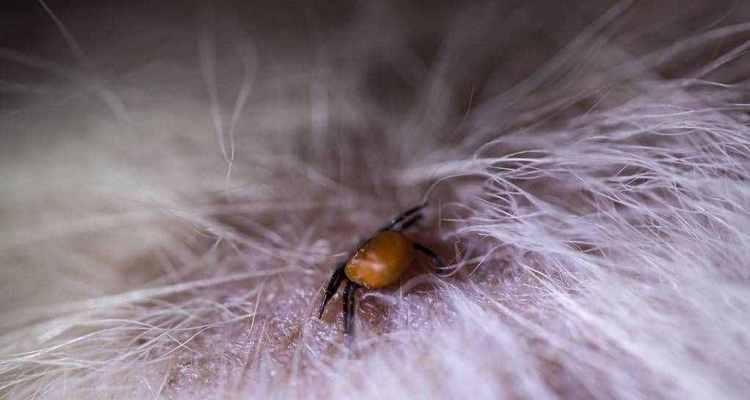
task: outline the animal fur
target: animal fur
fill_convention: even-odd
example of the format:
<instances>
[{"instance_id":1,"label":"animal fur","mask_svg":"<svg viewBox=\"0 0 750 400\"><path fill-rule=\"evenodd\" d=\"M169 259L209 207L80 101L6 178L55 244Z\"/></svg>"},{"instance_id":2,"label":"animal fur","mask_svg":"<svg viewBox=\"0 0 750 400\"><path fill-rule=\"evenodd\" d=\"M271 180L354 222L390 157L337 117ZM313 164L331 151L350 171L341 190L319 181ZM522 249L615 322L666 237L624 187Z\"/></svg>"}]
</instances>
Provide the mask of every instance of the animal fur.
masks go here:
<instances>
[{"instance_id":1,"label":"animal fur","mask_svg":"<svg viewBox=\"0 0 750 400\"><path fill-rule=\"evenodd\" d=\"M7 15L27 21L0 51L3 66L0 166L0 397L10 399L242 399L249 398L560 399L743 399L750 390L750 125L748 50L750 8L746 2L492 2L463 5L390 2L334 3L325 5L230 2L215 4L92 3L78 6L39 1L31 14ZM361 240L395 214L428 199L427 218L411 234L437 250L453 269L450 277L437 277L420 261L397 287L360 293L353 348L344 346L338 295L321 321L314 314L331 269Z\"/></svg>"}]
</instances>

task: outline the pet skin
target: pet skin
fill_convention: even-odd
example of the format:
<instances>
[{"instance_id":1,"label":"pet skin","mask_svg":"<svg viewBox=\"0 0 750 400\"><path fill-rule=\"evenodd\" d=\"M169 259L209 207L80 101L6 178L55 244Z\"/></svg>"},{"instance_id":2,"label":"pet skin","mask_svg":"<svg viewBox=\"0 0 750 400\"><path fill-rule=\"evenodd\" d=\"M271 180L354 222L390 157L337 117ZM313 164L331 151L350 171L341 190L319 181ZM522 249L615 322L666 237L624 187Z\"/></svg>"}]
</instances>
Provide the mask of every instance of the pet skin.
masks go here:
<instances>
[{"instance_id":1,"label":"pet skin","mask_svg":"<svg viewBox=\"0 0 750 400\"><path fill-rule=\"evenodd\" d=\"M741 1L565 2L534 1L455 4L451 2L329 2L310 4L266 2L46 2L4 6L0 65L0 399L267 399L271 398L328 399L743 399L750 390L750 185L749 75L750 3ZM384 289L358 291L354 340L346 347L340 311L317 314L328 278L356 247L392 217L427 199L430 205L409 238L434 250L447 263L447 276L434 274L429 260L418 257L397 283ZM341 310L339 294L328 305Z\"/></svg>"}]
</instances>

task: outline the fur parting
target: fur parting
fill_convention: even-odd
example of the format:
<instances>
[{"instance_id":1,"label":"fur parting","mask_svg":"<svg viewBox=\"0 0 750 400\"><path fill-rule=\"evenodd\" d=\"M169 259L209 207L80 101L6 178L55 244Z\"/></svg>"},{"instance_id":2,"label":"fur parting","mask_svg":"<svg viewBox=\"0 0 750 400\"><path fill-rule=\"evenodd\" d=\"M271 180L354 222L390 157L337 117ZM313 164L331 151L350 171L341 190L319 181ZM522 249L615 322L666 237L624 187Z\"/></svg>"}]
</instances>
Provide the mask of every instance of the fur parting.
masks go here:
<instances>
[{"instance_id":1,"label":"fur parting","mask_svg":"<svg viewBox=\"0 0 750 400\"><path fill-rule=\"evenodd\" d=\"M586 2L561 7L542 1L515 6L504 3L454 7L442 2L429 12L412 3L383 3L330 10L321 5L299 19L268 4L258 7L281 27L219 4L202 14L200 30L134 6L121 22L136 29L101 31L97 21L39 3L52 32L38 55L11 48L0 49L1 62L42 73L44 79L3 83L16 101L2 109L0 164L0 397L10 399L309 399L611 399L743 399L750 390L750 71L747 67L750 7L734 3L731 15L702 3L677 12L668 3ZM359 292L355 341L349 349L343 339L340 295L335 297L321 320L315 317L322 289L334 266L362 239L400 211L429 200L425 220L409 234L445 257L452 271L446 278L433 275L428 260L419 260L396 288ZM56 58L60 47L74 57Z\"/></svg>"}]
</instances>

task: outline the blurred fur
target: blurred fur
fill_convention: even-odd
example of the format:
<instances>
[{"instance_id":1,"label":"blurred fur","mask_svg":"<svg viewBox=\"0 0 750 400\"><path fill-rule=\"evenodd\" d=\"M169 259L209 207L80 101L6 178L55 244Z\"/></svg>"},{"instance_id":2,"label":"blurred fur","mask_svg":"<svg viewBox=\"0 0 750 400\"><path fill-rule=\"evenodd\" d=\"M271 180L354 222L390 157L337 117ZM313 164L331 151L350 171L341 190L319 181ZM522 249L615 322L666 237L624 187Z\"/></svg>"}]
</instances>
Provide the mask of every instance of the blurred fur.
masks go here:
<instances>
[{"instance_id":1,"label":"blurred fur","mask_svg":"<svg viewBox=\"0 0 750 400\"><path fill-rule=\"evenodd\" d=\"M742 2L684 2L604 3L496 2L458 7L446 3L332 4L326 6L226 3L209 7L139 4L64 8L52 1L38 3L38 38L31 48L10 44L0 50L5 69L0 160L0 283L0 398L171 398L175 399L290 398L618 398L743 399L750 388L750 185L749 72L750 8ZM350 352L343 344L338 299L321 321L313 317L322 287L334 266L357 242L401 210L429 199L429 217L412 233L450 261L452 276L438 279L421 263L397 288L360 294L356 342Z\"/></svg>"}]
</instances>

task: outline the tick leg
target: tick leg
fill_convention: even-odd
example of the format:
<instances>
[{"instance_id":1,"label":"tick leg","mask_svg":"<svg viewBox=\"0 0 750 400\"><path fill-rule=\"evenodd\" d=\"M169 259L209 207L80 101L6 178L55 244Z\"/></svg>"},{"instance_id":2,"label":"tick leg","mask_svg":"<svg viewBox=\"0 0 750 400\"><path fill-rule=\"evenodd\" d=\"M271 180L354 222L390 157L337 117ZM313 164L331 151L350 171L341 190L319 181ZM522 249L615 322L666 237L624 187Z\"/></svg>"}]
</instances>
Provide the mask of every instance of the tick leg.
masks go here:
<instances>
[{"instance_id":1,"label":"tick leg","mask_svg":"<svg viewBox=\"0 0 750 400\"><path fill-rule=\"evenodd\" d=\"M322 302L319 311L319 319L321 319L323 315L324 310L327 304L330 300L335 294L339 287L342 281L345 277L345 268L346 262L341 262L337 267L330 279L326 288L323 301Z\"/></svg>"},{"instance_id":2,"label":"tick leg","mask_svg":"<svg viewBox=\"0 0 750 400\"><path fill-rule=\"evenodd\" d=\"M423 215L420 213L415 215L401 224L401 226L394 230L401 231L405 230L407 229L416 223L423 218Z\"/></svg>"},{"instance_id":3,"label":"tick leg","mask_svg":"<svg viewBox=\"0 0 750 400\"><path fill-rule=\"evenodd\" d=\"M344 332L347 342L350 342L354 332L354 330L355 302L355 291L359 286L355 283L348 280L344 290L343 308L344 316Z\"/></svg>"},{"instance_id":4,"label":"tick leg","mask_svg":"<svg viewBox=\"0 0 750 400\"><path fill-rule=\"evenodd\" d=\"M427 247L423 245L413 241L414 248L419 251L430 257L434 264L437 265L436 273L439 275L447 275L447 268L445 264L441 258L433 251Z\"/></svg>"},{"instance_id":5,"label":"tick leg","mask_svg":"<svg viewBox=\"0 0 750 400\"><path fill-rule=\"evenodd\" d=\"M395 226L410 216L420 211L425 207L426 207L427 203L423 203L419 205L405 211L397 217L390 223L379 230L382 231L391 230Z\"/></svg>"}]
</instances>

